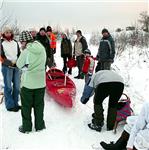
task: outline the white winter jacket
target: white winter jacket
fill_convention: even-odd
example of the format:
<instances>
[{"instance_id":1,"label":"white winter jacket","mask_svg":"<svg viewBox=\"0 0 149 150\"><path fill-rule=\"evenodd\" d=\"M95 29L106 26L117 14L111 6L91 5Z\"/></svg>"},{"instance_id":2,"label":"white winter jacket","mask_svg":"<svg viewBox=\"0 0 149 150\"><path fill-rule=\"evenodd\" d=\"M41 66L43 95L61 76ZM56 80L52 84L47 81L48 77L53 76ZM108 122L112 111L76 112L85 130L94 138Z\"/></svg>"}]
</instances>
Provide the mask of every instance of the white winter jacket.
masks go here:
<instances>
[{"instance_id":1,"label":"white winter jacket","mask_svg":"<svg viewBox=\"0 0 149 150\"><path fill-rule=\"evenodd\" d=\"M132 129L131 130L129 139L127 145L127 147L132 148L133 148L134 145L137 148L135 149L142 150L149 150L149 102L145 102L142 108L141 112L136 121Z\"/></svg>"},{"instance_id":2,"label":"white winter jacket","mask_svg":"<svg viewBox=\"0 0 149 150\"><path fill-rule=\"evenodd\" d=\"M103 83L112 82L117 82L124 83L123 78L115 72L111 70L101 70L99 71L94 74L93 75L91 80L89 84L90 87L92 87L96 88L99 84Z\"/></svg>"}]
</instances>

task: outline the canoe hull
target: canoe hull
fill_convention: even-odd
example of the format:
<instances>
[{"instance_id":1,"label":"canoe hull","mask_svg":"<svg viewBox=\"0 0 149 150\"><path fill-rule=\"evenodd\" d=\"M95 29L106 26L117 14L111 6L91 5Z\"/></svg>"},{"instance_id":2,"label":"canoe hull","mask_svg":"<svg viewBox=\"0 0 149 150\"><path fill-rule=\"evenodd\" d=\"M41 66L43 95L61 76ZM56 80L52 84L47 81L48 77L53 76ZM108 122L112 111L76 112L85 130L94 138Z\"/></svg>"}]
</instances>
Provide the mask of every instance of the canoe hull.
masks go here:
<instances>
[{"instance_id":1,"label":"canoe hull","mask_svg":"<svg viewBox=\"0 0 149 150\"><path fill-rule=\"evenodd\" d=\"M61 70L54 68L51 69L46 72L46 87L49 94L55 101L62 105L66 107L72 107L75 99L76 93L76 87L74 83L69 77L64 75L64 74Z\"/></svg>"}]
</instances>

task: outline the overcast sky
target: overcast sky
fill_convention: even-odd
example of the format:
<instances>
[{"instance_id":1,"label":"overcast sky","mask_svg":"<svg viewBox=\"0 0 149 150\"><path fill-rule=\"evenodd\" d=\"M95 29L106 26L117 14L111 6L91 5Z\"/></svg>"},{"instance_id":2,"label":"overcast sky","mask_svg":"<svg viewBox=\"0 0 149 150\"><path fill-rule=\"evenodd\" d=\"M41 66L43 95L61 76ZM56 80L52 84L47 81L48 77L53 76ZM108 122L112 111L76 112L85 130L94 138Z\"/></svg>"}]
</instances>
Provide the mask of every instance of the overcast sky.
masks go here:
<instances>
[{"instance_id":1,"label":"overcast sky","mask_svg":"<svg viewBox=\"0 0 149 150\"><path fill-rule=\"evenodd\" d=\"M75 0L75 2L72 0L67 1L61 0L54 0L56 1L48 0L44 1L38 0L33 1L29 0L4 0L2 9L2 16L11 16L12 20L16 18L19 24L23 28L27 28L34 27L38 28L44 25L46 26L49 25L53 26L58 24L63 28L68 28L77 27L77 29L80 29L85 32L90 32L94 30L100 30L105 27L111 30L113 30L119 27L123 28L127 26L131 25L135 23L139 17L139 13L143 11L149 11L148 0L140 0L136 1L132 0L126 1L120 1L106 0L102 1L100 0L96 1L92 0L84 1L86 0ZM2 0L0 0L0 1L2 5Z\"/></svg>"}]
</instances>

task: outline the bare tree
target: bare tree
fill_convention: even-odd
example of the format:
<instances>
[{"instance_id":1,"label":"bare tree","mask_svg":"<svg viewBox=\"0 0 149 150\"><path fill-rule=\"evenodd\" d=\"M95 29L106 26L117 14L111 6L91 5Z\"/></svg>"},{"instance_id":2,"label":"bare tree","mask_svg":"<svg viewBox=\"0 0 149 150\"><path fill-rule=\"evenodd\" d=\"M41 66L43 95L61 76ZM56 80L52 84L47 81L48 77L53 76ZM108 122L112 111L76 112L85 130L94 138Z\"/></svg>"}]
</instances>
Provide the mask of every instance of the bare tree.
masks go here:
<instances>
[{"instance_id":1,"label":"bare tree","mask_svg":"<svg viewBox=\"0 0 149 150\"><path fill-rule=\"evenodd\" d=\"M101 38L99 32L98 31L96 32L92 32L90 40L90 44L95 45L99 45L99 41Z\"/></svg>"},{"instance_id":2,"label":"bare tree","mask_svg":"<svg viewBox=\"0 0 149 150\"><path fill-rule=\"evenodd\" d=\"M139 21L142 25L142 29L147 32L149 32L149 16L147 12L148 11L145 11L140 13L140 17Z\"/></svg>"}]
</instances>

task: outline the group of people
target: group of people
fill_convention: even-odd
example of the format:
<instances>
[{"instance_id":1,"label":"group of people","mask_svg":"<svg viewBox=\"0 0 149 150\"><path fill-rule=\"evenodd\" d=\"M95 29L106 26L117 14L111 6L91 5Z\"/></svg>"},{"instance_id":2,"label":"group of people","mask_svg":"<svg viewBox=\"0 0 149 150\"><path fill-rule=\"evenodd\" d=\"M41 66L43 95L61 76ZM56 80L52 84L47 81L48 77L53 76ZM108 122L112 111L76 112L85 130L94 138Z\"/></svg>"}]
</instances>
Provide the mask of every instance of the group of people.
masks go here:
<instances>
[{"instance_id":1,"label":"group of people","mask_svg":"<svg viewBox=\"0 0 149 150\"><path fill-rule=\"evenodd\" d=\"M4 93L6 110L16 112L21 109L22 119L22 124L19 128L19 132L26 133L32 131L32 126L31 110L34 109L35 121L35 129L37 132L46 128L44 120L44 98L46 82L45 81L45 75L46 67L52 67L56 65L54 58L54 54L56 53L56 36L52 33L52 29L49 25L46 29L42 27L37 34L35 30L25 31L21 32L19 37L20 47L18 43L14 38L14 34L11 28L5 27L2 33L0 53L0 59L2 63L2 72L4 80ZM92 121L87 125L91 129L100 132L104 124L104 113L103 102L105 98L109 96L109 100L107 118L107 130L113 130L116 118L118 101L123 93L124 87L124 82L122 77L110 69L111 65L114 61L115 51L115 42L107 29L103 29L102 32L103 37L100 41L96 59L91 54L91 50L89 50L87 42L85 38L82 34L81 30L76 31L77 38L74 43L74 48L73 50L71 41L64 32L62 35L61 48L61 56L63 59L64 65L62 69L64 73L72 74L72 68L67 69L67 61L73 57L77 60L78 74L74 79L83 79L85 75L85 84L83 93L81 99L82 104L86 104L91 96L94 94L94 112L92 115ZM108 144L104 142L101 142L101 146L105 149L110 150L121 150L127 147L127 150L138 149L141 144L145 147L142 143L147 141L149 138L142 140L139 146L134 143L138 140L136 135L140 137L144 135L144 132L148 133L149 125L149 114L148 112L149 104L145 104L139 118L142 122L137 121L133 126L131 132L125 129L120 138L115 144L113 143ZM20 93L21 99L21 107L18 103ZM98 61L94 74L95 60ZM20 83L20 76L21 78L21 86ZM145 136L148 137L149 133ZM140 136L137 134L140 133Z\"/></svg>"}]
</instances>

